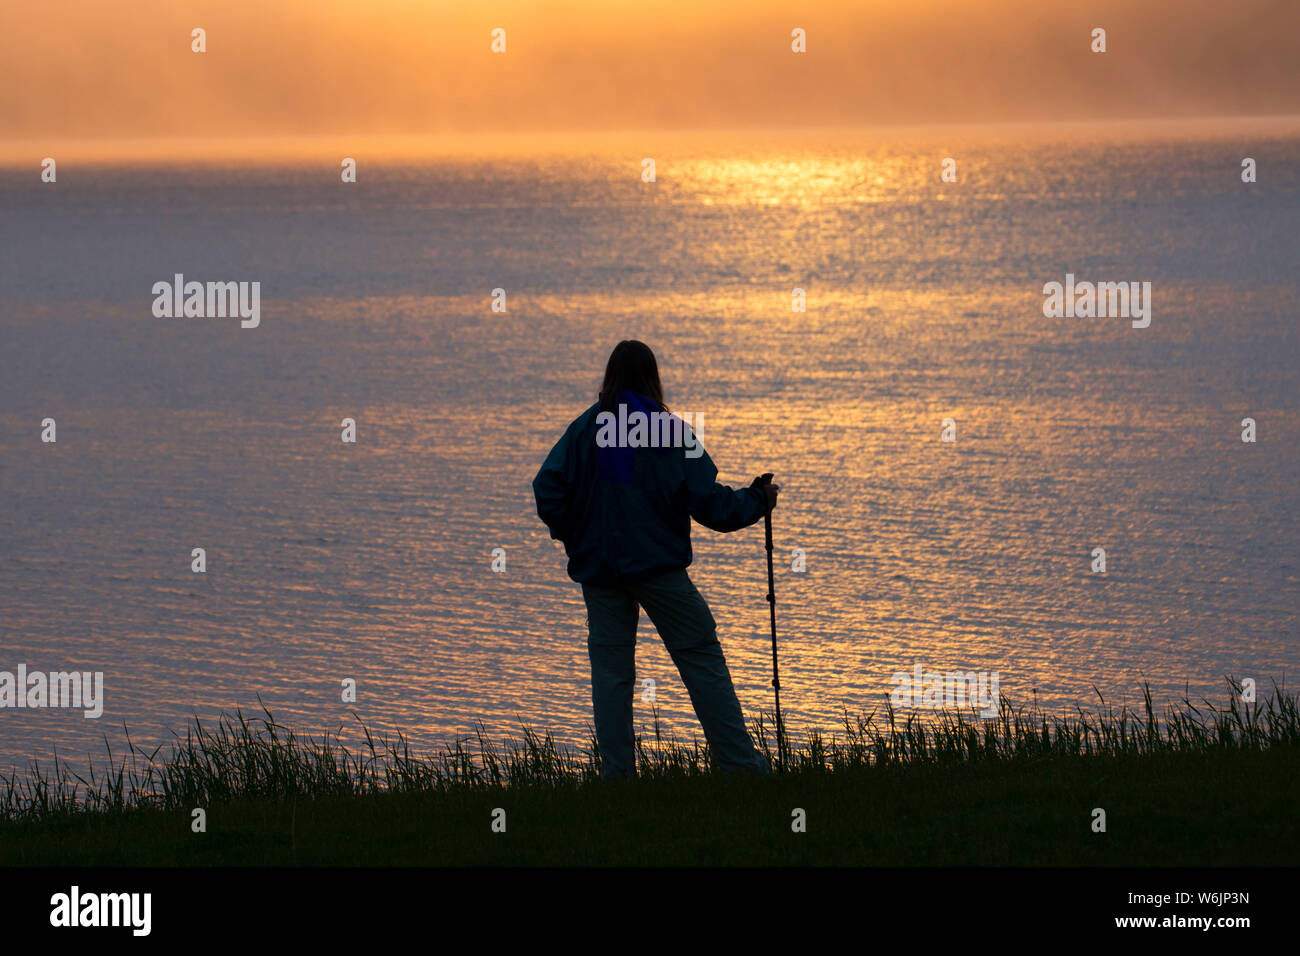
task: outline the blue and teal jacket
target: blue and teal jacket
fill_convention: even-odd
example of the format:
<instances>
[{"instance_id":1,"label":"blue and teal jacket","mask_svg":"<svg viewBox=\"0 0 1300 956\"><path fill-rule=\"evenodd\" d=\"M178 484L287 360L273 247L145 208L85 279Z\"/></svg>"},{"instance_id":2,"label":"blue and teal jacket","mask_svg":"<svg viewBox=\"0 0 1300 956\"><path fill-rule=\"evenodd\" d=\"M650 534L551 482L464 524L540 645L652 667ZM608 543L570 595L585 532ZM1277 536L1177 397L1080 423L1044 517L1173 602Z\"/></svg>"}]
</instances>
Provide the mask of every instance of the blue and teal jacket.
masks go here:
<instances>
[{"instance_id":1,"label":"blue and teal jacket","mask_svg":"<svg viewBox=\"0 0 1300 956\"><path fill-rule=\"evenodd\" d=\"M610 585L686 568L691 563L690 518L717 532L731 532L748 526L762 518L767 507L764 493L755 485L735 490L718 482L715 465L684 421L681 432L694 447L598 447L600 403L594 404L570 424L546 458L532 484L539 515L553 538L563 542L568 558L568 575L577 582ZM620 399L631 411L660 412L657 403L637 392L623 391Z\"/></svg>"}]
</instances>

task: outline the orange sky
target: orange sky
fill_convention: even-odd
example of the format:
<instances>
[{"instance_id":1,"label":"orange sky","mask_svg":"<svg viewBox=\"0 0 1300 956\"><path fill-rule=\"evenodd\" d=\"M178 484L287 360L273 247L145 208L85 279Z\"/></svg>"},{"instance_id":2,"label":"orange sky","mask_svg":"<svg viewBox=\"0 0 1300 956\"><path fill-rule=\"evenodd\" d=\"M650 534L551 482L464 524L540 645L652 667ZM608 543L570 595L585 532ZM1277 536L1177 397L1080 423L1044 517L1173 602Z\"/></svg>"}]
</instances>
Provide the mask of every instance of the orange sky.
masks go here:
<instances>
[{"instance_id":1,"label":"orange sky","mask_svg":"<svg viewBox=\"0 0 1300 956\"><path fill-rule=\"evenodd\" d=\"M436 0L124 0L62 0L42 5L0 0L0 139L70 140L164 136L231 137L794 126L1300 113L1300 59L1293 48L1300 31L1300 3L1295 0L905 0L899 4L871 0L644 0L527 0L440 2ZM1109 52L1101 56L1088 51L1093 26L1107 27ZM810 51L801 57L789 52L790 29L805 27ZM189 35L195 25L208 29L208 53L191 53ZM498 25L507 29L507 54L489 52L489 32Z\"/></svg>"}]
</instances>

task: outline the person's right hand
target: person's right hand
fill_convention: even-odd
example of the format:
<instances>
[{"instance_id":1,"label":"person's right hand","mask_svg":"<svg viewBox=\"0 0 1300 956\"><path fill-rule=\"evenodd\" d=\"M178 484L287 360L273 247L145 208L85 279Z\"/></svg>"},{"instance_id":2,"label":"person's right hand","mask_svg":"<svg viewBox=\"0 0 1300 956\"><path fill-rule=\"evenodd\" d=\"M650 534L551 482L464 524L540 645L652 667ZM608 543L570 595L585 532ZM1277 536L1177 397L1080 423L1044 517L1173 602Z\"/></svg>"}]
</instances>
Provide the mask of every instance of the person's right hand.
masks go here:
<instances>
[{"instance_id":1,"label":"person's right hand","mask_svg":"<svg viewBox=\"0 0 1300 956\"><path fill-rule=\"evenodd\" d=\"M774 509L776 505L780 486L772 483L769 483L763 486L767 499L768 511Z\"/></svg>"},{"instance_id":2,"label":"person's right hand","mask_svg":"<svg viewBox=\"0 0 1300 956\"><path fill-rule=\"evenodd\" d=\"M754 486L758 488L764 493L767 509L769 511L773 510L776 506L778 494L780 490L780 486L770 482L764 483L761 477L755 479Z\"/></svg>"}]
</instances>

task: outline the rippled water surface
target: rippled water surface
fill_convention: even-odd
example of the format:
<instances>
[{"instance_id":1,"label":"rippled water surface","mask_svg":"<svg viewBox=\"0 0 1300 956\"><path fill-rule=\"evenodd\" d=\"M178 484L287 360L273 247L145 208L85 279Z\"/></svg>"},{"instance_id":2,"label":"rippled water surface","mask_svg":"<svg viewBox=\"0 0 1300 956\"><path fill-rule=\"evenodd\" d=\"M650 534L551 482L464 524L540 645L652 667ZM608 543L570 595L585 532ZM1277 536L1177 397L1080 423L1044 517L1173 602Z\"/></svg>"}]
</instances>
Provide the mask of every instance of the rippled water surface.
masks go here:
<instances>
[{"instance_id":1,"label":"rippled water surface","mask_svg":"<svg viewBox=\"0 0 1300 956\"><path fill-rule=\"evenodd\" d=\"M272 166L62 166L56 187L19 168L0 176L0 333L0 669L104 671L105 714L0 709L0 765L102 754L105 743L167 741L189 716L269 706L278 718L314 734L361 718L429 749L481 722L503 737L524 721L583 746L591 703L581 596L533 509L530 482L551 443L592 400L608 350L622 337L642 338L658 351L670 406L703 415L702 439L729 484L771 469L785 490L775 516L783 701L792 730L833 729L839 714L881 707L899 670L997 670L1003 694L1060 712L1136 701L1146 680L1159 700L1225 696L1224 675L1293 679L1297 654L1297 294L1300 283L1300 141L1293 126L1255 135L1045 136L1005 139L759 138L641 150L362 165L357 185L338 184L334 160ZM771 705L762 525L723 537L697 525L692 575L711 604L746 713ZM1044 319L1042 286L1069 273L1095 281L1151 281L1154 301L1149 329L1118 319ZM262 321L153 318L151 286L179 272L191 279L261 281ZM655 678L664 725L681 737L696 731L687 696L651 626L642 618L637 676ZM959 183L938 181L943 157L958 158ZM1241 157L1258 160L1259 183L1240 183ZM357 445L340 442L341 418L358 421ZM191 548L207 549L208 573L190 572ZM655 156L658 182L640 181L642 155ZM358 704L340 703L342 679L357 680ZM57 419L57 444L40 442L42 418ZM1242 443L1240 420L1257 419L1259 442ZM1106 548L1107 574L1089 572L1093 548ZM508 312L489 310L492 289L506 289ZM956 421L957 442L939 442L942 419ZM793 288L806 290L808 312L791 312ZM506 573L491 572L492 549L506 549ZM790 570L792 548L806 553L806 573Z\"/></svg>"}]
</instances>

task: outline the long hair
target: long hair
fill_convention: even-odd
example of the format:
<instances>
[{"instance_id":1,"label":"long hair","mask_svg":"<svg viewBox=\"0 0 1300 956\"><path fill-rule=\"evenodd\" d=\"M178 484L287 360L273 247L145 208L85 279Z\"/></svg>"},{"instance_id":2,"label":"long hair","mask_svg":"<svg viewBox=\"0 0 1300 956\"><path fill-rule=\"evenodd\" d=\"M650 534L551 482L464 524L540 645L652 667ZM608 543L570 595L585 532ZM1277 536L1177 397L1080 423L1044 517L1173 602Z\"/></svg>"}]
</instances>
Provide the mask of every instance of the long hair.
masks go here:
<instances>
[{"instance_id":1,"label":"long hair","mask_svg":"<svg viewBox=\"0 0 1300 956\"><path fill-rule=\"evenodd\" d=\"M637 340L622 340L613 350L608 360L598 398L603 409L612 410L617 407L620 392L625 389L641 393L659 405L662 410L667 411L655 355L648 346Z\"/></svg>"}]
</instances>

